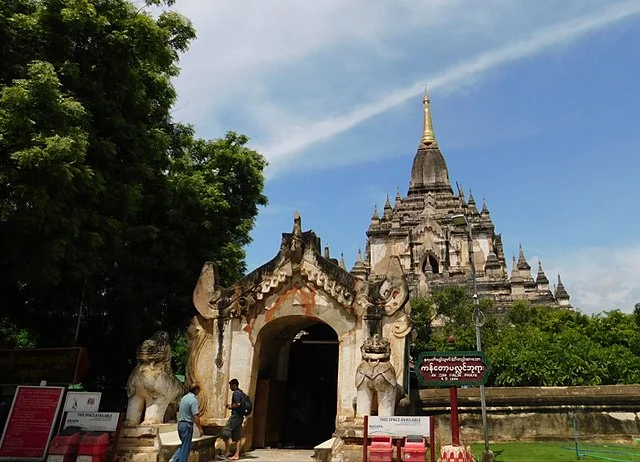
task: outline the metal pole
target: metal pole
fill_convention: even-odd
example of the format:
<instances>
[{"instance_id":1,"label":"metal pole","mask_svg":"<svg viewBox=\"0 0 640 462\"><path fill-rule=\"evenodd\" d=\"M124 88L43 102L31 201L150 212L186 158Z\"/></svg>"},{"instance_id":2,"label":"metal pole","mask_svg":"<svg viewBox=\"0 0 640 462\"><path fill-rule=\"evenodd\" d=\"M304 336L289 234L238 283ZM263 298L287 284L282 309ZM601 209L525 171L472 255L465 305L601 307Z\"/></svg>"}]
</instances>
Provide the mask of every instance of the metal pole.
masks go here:
<instances>
[{"instance_id":1,"label":"metal pole","mask_svg":"<svg viewBox=\"0 0 640 462\"><path fill-rule=\"evenodd\" d=\"M479 302L477 290L477 286L475 265L473 248L472 229L471 224L467 219L469 244L469 257L472 273L473 295L473 303L474 307L472 316L475 327L476 341L476 348L480 353L482 350L481 333L480 328L485 322L485 317L479 306ZM480 387L480 392L481 410L485 449L483 456L483 462L493 462L494 456L490 448L489 441L487 417L485 390L483 383Z\"/></svg>"},{"instance_id":2,"label":"metal pole","mask_svg":"<svg viewBox=\"0 0 640 462\"><path fill-rule=\"evenodd\" d=\"M78 310L78 316L77 323L75 331L74 341L73 345L76 346L78 345L79 332L81 324L82 316L82 310L84 302L85 293L86 289L87 281L86 276L83 285L81 296L81 298Z\"/></svg>"}]
</instances>

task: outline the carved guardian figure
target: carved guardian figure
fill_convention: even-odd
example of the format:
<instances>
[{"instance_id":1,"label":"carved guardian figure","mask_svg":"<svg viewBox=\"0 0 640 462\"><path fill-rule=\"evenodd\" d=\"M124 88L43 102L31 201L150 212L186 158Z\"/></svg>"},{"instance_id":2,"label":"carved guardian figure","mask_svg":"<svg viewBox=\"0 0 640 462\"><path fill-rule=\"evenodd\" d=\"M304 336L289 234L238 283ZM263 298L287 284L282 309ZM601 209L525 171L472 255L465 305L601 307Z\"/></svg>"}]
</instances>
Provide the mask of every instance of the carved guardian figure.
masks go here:
<instances>
[{"instance_id":1,"label":"carved guardian figure","mask_svg":"<svg viewBox=\"0 0 640 462\"><path fill-rule=\"evenodd\" d=\"M171 351L168 333L164 331L158 331L151 338L144 341L137 351L138 363L130 375L127 385L128 403L125 424L129 426L158 424L163 423L166 410L171 405L176 409L181 398L186 392L185 386L175 377L171 365Z\"/></svg>"},{"instance_id":2,"label":"carved guardian figure","mask_svg":"<svg viewBox=\"0 0 640 462\"><path fill-rule=\"evenodd\" d=\"M371 414L374 392L377 396L378 416L394 416L397 390L395 369L390 362L391 347L390 342L376 334L365 340L361 348L362 360L356 371L355 383L357 390L356 414L360 416Z\"/></svg>"}]
</instances>

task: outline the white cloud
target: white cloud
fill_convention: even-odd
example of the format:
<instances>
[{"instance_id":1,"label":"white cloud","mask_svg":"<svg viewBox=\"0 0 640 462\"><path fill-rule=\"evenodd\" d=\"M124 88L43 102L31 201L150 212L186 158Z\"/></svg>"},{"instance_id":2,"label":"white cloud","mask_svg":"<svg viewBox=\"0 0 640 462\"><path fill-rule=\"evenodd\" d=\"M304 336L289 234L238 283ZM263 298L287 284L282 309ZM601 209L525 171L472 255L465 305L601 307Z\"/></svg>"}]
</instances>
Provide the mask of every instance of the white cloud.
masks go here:
<instances>
[{"instance_id":1,"label":"white cloud","mask_svg":"<svg viewBox=\"0 0 640 462\"><path fill-rule=\"evenodd\" d=\"M311 3L286 0L180 0L176 6L194 21L199 36L182 60L183 73L176 83L179 95L175 116L195 124L201 136L214 137L231 128L248 133L276 170L300 167L311 158L291 160L311 144L328 139L419 94L426 80L434 90L449 91L474 82L490 69L576 39L588 33L640 12L640 1L584 0L539 0L533 3L510 0L398 0L386 2L326 0ZM335 156L322 164L344 160ZM328 153L316 153L324 159Z\"/></svg>"},{"instance_id":2,"label":"white cloud","mask_svg":"<svg viewBox=\"0 0 640 462\"><path fill-rule=\"evenodd\" d=\"M571 296L571 304L586 313L595 313L617 309L629 312L633 310L634 305L640 301L640 244L616 248L596 247L574 249L564 254L557 252L554 259L543 263L547 275L552 283L556 281L556 275L560 272L563 283Z\"/></svg>"},{"instance_id":3,"label":"white cloud","mask_svg":"<svg viewBox=\"0 0 640 462\"><path fill-rule=\"evenodd\" d=\"M585 247L578 245L565 249L545 250L523 246L525 257L530 265L532 277L536 278L540 260L545 273L550 282L550 288L553 292L559 274L565 289L569 292L571 305L587 314L591 314L618 309L628 312L632 311L634 305L640 301L640 244L636 244L623 247L611 247L597 246ZM507 250L505 255L509 275L512 269L512 256L518 257L518 244L503 236L503 241Z\"/></svg>"},{"instance_id":4,"label":"white cloud","mask_svg":"<svg viewBox=\"0 0 640 462\"><path fill-rule=\"evenodd\" d=\"M586 34L611 25L621 20L640 13L640 1L617 4L593 14L563 22L550 27L542 28L531 35L514 43L507 44L483 53L435 73L409 86L391 91L383 97L336 117L332 117L299 127L294 126L282 127L280 135L275 135L276 139L259 148L262 152L267 153L277 167L280 161L296 154L315 142L335 136L374 116L382 113L418 95L423 91L426 80L430 88L452 91L461 86L470 84L492 68L545 51L556 45L564 44L577 39Z\"/></svg>"},{"instance_id":5,"label":"white cloud","mask_svg":"<svg viewBox=\"0 0 640 462\"><path fill-rule=\"evenodd\" d=\"M199 121L202 117L216 116L217 110L229 104L238 104L238 99L249 97L248 105L254 108L262 104L268 84L264 81L267 74L279 72L282 65L343 44L361 44L385 53L384 38L393 33L400 24L388 18L402 19L399 23L408 26L406 19L414 17L415 3L407 1L381 2L375 7L365 0L344 1L328 0L313 2L247 0L243 1L227 0L183 0L176 6L193 21L198 31L198 38L182 60L183 73L177 83L181 99L189 104L190 117ZM431 14L423 18L423 25L428 26L441 22L446 15L443 11L455 9L462 0L430 0L429 10Z\"/></svg>"}]
</instances>

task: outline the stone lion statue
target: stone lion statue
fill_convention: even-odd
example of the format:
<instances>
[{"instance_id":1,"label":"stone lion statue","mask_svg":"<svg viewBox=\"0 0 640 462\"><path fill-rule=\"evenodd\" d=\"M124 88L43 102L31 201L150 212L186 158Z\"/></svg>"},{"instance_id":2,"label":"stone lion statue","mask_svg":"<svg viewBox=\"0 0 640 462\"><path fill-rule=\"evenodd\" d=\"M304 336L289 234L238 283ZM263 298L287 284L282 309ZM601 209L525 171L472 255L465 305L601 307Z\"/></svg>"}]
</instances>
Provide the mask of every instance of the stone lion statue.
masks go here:
<instances>
[{"instance_id":1,"label":"stone lion statue","mask_svg":"<svg viewBox=\"0 0 640 462\"><path fill-rule=\"evenodd\" d=\"M395 370L390 361L391 350L389 342L376 333L374 336L366 339L361 348L362 360L356 371L356 378L355 383L357 390L357 415L371 415L374 393L377 397L378 416L394 416L397 391Z\"/></svg>"},{"instance_id":2,"label":"stone lion statue","mask_svg":"<svg viewBox=\"0 0 640 462\"><path fill-rule=\"evenodd\" d=\"M395 370L390 361L391 350L389 341L376 334L371 337L367 338L361 347L362 361L356 371L355 383L357 390L357 394L353 401L354 412L359 416L370 415L376 410L378 416L395 416L399 411L401 415L410 415L411 398L404 392L402 385L396 382Z\"/></svg>"},{"instance_id":3,"label":"stone lion statue","mask_svg":"<svg viewBox=\"0 0 640 462\"><path fill-rule=\"evenodd\" d=\"M129 426L158 424L163 423L166 412L170 405L175 413L178 406L179 401L186 392L186 387L175 377L171 365L171 351L168 332L164 331L157 331L151 338L144 341L137 351L138 363L129 377L127 385L128 403L125 424Z\"/></svg>"}]
</instances>

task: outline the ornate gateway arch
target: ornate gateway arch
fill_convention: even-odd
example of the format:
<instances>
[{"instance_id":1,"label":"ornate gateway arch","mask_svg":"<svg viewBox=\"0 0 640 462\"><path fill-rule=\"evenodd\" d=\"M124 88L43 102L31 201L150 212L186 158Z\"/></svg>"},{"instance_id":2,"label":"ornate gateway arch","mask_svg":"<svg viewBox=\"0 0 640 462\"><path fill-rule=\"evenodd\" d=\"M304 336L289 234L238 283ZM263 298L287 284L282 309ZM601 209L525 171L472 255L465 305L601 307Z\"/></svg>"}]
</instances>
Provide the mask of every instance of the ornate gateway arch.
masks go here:
<instances>
[{"instance_id":1,"label":"ornate gateway arch","mask_svg":"<svg viewBox=\"0 0 640 462\"><path fill-rule=\"evenodd\" d=\"M385 396L385 405L379 412L390 413L388 402L392 394L399 400L404 394L407 370L407 335L411 330L409 319L408 289L399 260L391 263L386 275L372 280L348 272L338 261L320 253L321 243L313 231L302 231L300 217L296 212L292 233L283 233L279 252L273 259L227 288L218 286L217 269L213 263L205 263L195 289L193 299L197 312L188 330L190 345L187 372L189 381L198 381L202 386L200 398L203 424L209 426L222 426L227 416L225 405L229 400L228 380L238 378L243 389L252 396L261 395L254 402L254 414L246 420L244 431L250 446L254 432L269 432L269 426L278 425L262 416L261 405L267 413L265 378L286 382L296 369L314 368L314 364L302 367L288 362L292 344L302 339L306 329L315 325L327 325L335 334L334 340L315 342L337 344L337 361L321 354L315 357L316 365L325 360L337 362L337 383L325 383L323 387L335 387L335 418L333 430L350 427L356 421L356 400L359 415L371 413L371 395ZM290 405L285 398L281 405Z\"/></svg>"}]
</instances>

